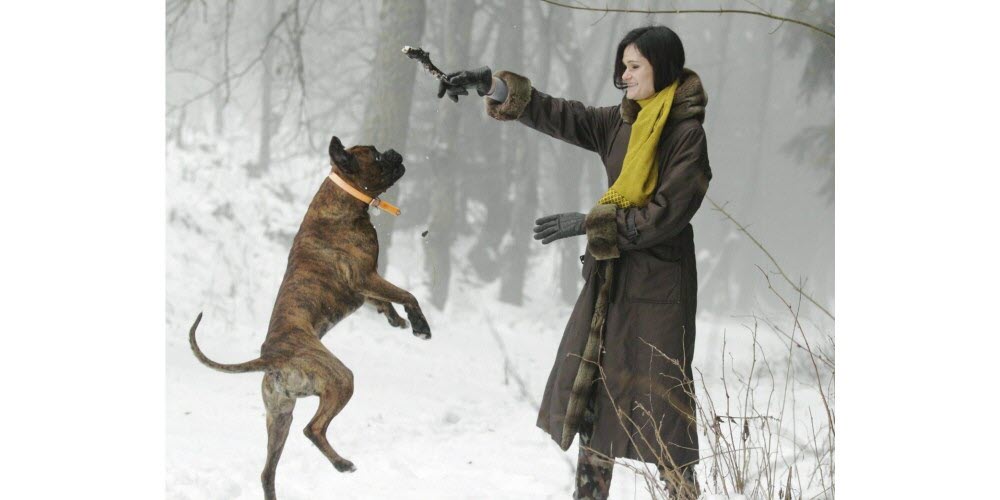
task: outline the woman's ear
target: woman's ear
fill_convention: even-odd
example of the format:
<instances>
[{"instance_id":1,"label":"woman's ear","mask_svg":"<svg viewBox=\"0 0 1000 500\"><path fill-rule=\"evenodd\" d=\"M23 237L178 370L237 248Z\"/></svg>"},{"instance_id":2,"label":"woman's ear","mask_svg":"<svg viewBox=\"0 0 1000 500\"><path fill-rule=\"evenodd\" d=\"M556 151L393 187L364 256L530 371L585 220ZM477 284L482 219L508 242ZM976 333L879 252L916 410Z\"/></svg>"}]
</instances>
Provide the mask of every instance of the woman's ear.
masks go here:
<instances>
[{"instance_id":1,"label":"woman's ear","mask_svg":"<svg viewBox=\"0 0 1000 500\"><path fill-rule=\"evenodd\" d=\"M357 169L357 162L355 157L350 153L344 149L343 145L338 137L332 136L329 148L329 154L332 162L346 173L354 173Z\"/></svg>"}]
</instances>

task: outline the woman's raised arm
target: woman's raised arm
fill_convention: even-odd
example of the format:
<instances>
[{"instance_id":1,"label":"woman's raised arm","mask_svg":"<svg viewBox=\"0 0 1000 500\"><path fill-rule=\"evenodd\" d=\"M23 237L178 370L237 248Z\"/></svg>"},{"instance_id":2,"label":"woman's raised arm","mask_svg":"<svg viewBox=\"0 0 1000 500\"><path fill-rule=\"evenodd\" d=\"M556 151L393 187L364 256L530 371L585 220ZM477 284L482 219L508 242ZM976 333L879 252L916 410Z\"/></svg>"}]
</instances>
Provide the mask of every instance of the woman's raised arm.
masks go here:
<instances>
[{"instance_id":1,"label":"woman's raised arm","mask_svg":"<svg viewBox=\"0 0 1000 500\"><path fill-rule=\"evenodd\" d=\"M503 101L499 102L488 96L486 100L487 113L492 117L499 120L516 120L532 128L562 141L599 153L606 151L612 127L616 120L620 120L618 106L600 107L587 106L577 101L553 97L532 87L529 79L520 75L506 71L500 71L495 76L505 84L507 95Z\"/></svg>"}]
</instances>

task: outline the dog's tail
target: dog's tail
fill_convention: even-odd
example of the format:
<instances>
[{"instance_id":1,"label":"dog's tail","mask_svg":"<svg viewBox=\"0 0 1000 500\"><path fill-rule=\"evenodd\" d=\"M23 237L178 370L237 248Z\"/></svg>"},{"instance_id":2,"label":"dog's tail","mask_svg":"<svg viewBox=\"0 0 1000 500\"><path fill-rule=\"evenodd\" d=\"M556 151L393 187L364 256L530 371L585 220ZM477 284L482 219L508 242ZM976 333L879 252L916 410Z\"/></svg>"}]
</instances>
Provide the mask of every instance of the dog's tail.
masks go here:
<instances>
[{"instance_id":1,"label":"dog's tail","mask_svg":"<svg viewBox=\"0 0 1000 500\"><path fill-rule=\"evenodd\" d=\"M226 364L218 363L208 358L199 348L196 341L196 330L202 318L202 313L199 313L189 332L189 340L192 351L198 360L205 365L209 367L223 372L232 373L240 373L266 370L268 367L264 360L260 358L242 363L234 364Z\"/></svg>"}]
</instances>

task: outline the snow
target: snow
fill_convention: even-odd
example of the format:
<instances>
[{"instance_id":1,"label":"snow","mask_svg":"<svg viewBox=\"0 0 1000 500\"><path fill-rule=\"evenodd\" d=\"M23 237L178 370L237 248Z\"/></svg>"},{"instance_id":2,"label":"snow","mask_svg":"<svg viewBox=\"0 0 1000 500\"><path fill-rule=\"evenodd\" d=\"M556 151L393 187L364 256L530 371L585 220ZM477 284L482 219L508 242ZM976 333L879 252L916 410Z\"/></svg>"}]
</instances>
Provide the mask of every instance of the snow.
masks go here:
<instances>
[{"instance_id":1,"label":"snow","mask_svg":"<svg viewBox=\"0 0 1000 500\"><path fill-rule=\"evenodd\" d=\"M347 499L398 498L402 499L565 498L571 494L576 448L564 453L535 423L538 402L570 306L551 306L537 299L521 309L486 297L495 294L495 286L473 293L471 286L459 284L445 312L423 303L435 337L426 342L406 331L390 327L382 316L364 307L333 329L323 341L355 374L355 394L342 413L331 424L328 435L335 449L358 466L357 473L339 474L300 432L290 436L278 468L277 489L280 499L337 497ZM178 329L167 337L167 498L260 498L259 478L266 447L263 406L259 393L260 374L233 375L216 372L197 363L186 344L186 329ZM253 338L235 337L206 316L198 334L203 350L214 359L227 362L250 360L263 337L263 327ZM403 259L420 255L399 250L387 278L406 287L399 269L419 269L419 263ZM303 428L317 407L317 398L300 399L295 410L293 428ZM513 374L505 374L505 362L491 328L502 338L514 371L532 393L523 397ZM622 469L615 484L617 498L632 498L635 488L629 471ZM419 285L410 289L419 299L428 295Z\"/></svg>"},{"instance_id":2,"label":"snow","mask_svg":"<svg viewBox=\"0 0 1000 500\"><path fill-rule=\"evenodd\" d=\"M577 444L564 453L535 423L537 408L571 305L562 303L551 288L556 272L557 248L533 245L524 306L500 303L498 283L481 283L456 257L448 305L441 311L430 305L429 278L423 266L424 227L397 231L389 256L388 280L412 292L420 300L434 335L428 342L387 324L385 318L366 305L340 323L324 337L324 344L355 373L355 394L327 432L334 449L357 465L357 473L339 473L301 432L317 408L317 398L298 399L291 432L278 466L276 484L280 499L564 499L572 496ZM201 349L211 358L228 364L256 358L287 256L287 247L258 236L273 226L296 229L308 201L295 202L301 210L293 214L239 174L221 167L216 170L168 168L167 272L166 399L166 499L259 499L262 495L259 477L266 451L264 410L260 395L260 374L224 374L200 365L189 350L186 332L200 310L206 312L198 333ZM711 390L719 388L721 345L725 336L728 370L748 367L753 344L743 320L700 315L695 364ZM304 163L275 174L297 199L308 200L325 174ZM623 464L618 464L612 485L611 499L651 499L643 479ZM213 156L200 153L190 158L175 150L168 155L168 167ZM464 236L457 241L452 255L465 255L473 240ZM810 408L807 395L798 395L797 419ZM781 351L781 345L760 337L775 358ZM228 201L231 213L220 217L215 209ZM710 455L708 439L702 434L702 457ZM759 397L765 401L772 396L765 391Z\"/></svg>"}]
</instances>

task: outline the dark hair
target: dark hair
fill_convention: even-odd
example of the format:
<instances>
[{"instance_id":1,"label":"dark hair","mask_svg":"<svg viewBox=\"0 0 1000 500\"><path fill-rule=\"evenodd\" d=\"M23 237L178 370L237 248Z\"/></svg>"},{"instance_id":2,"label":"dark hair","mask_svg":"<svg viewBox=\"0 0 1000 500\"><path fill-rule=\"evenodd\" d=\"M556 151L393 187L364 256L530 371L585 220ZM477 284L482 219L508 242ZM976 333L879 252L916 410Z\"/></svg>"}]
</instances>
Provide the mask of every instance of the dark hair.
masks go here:
<instances>
[{"instance_id":1,"label":"dark hair","mask_svg":"<svg viewBox=\"0 0 1000 500\"><path fill-rule=\"evenodd\" d=\"M625 66L622 62L623 53L627 46L634 44L640 53L651 63L654 74L654 91L658 92L671 84L679 78L685 63L685 57L683 45L678 35L668 27L660 25L636 28L628 32L618 45L613 67L613 83L616 88L621 89L627 88L620 76L625 72Z\"/></svg>"}]
</instances>

